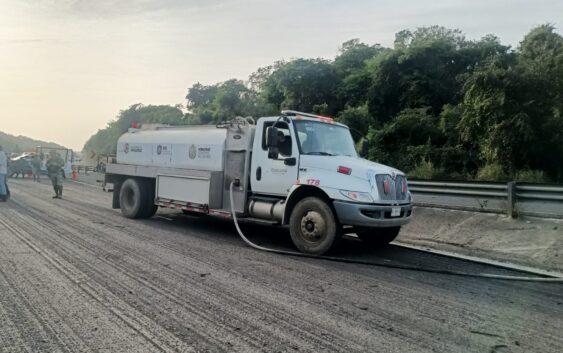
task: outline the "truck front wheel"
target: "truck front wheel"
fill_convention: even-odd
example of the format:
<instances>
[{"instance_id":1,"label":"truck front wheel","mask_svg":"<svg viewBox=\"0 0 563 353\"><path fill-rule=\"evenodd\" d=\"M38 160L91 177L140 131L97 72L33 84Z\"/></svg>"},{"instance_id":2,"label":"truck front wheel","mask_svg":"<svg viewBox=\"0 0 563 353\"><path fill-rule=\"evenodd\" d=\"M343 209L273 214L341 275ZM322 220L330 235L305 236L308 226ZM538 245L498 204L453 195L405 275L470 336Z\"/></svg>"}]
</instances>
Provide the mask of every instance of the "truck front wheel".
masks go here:
<instances>
[{"instance_id":1,"label":"truck front wheel","mask_svg":"<svg viewBox=\"0 0 563 353\"><path fill-rule=\"evenodd\" d=\"M320 255L331 249L335 244L339 237L338 230L339 228L332 210L324 201L316 197L308 197L298 202L295 206L291 213L289 222L291 238L294 244L301 252L309 254Z\"/></svg>"},{"instance_id":2,"label":"truck front wheel","mask_svg":"<svg viewBox=\"0 0 563 353\"><path fill-rule=\"evenodd\" d=\"M152 216L156 210L152 202L151 198L150 185L141 180L131 178L128 179L122 184L119 196L119 201L122 214L128 218L147 218Z\"/></svg>"},{"instance_id":3,"label":"truck front wheel","mask_svg":"<svg viewBox=\"0 0 563 353\"><path fill-rule=\"evenodd\" d=\"M397 226L398 227L378 228L367 228L356 231L357 236L365 243L374 246L383 246L388 244L394 240L398 235L401 227Z\"/></svg>"}]
</instances>

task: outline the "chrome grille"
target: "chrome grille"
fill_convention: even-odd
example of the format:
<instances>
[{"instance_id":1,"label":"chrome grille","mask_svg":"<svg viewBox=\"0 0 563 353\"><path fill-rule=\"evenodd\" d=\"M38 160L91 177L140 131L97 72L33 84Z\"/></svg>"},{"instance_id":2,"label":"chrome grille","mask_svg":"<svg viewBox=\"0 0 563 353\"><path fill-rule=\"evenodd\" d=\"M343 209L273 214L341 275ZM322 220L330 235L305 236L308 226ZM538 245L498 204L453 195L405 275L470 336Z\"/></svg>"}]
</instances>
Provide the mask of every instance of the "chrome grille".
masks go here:
<instances>
[{"instance_id":1,"label":"chrome grille","mask_svg":"<svg viewBox=\"0 0 563 353\"><path fill-rule=\"evenodd\" d=\"M403 181L407 182L406 181L405 177L401 175L397 175L394 180L389 174L377 174L375 177L378 190L379 194L381 200L398 201L402 201L407 200L408 196L408 191L403 192L402 187ZM384 184L386 180L389 184L389 192L385 194Z\"/></svg>"}]
</instances>

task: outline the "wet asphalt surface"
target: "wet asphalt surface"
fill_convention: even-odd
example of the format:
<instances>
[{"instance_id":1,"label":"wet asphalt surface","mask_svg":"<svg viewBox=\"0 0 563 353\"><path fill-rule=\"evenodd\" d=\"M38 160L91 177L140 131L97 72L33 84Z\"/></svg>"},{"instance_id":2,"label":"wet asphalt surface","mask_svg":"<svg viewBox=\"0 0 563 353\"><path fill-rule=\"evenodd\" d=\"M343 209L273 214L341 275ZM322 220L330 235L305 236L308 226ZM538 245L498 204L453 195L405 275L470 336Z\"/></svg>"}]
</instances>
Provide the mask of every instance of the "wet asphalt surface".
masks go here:
<instances>
[{"instance_id":1,"label":"wet asphalt surface","mask_svg":"<svg viewBox=\"0 0 563 353\"><path fill-rule=\"evenodd\" d=\"M563 345L563 285L475 278L284 256L257 251L244 245L230 222L206 217L200 218L163 210L150 220L129 220L110 208L111 195L93 187L66 182L64 200L52 200L49 185L28 180L10 180L12 199L7 203L0 203L0 352L561 352ZM356 239L346 238L335 256L387 264L480 273L524 275L519 273L392 246L379 249L368 249ZM256 243L280 249L293 250L286 229L245 225L242 230Z\"/></svg>"}]
</instances>

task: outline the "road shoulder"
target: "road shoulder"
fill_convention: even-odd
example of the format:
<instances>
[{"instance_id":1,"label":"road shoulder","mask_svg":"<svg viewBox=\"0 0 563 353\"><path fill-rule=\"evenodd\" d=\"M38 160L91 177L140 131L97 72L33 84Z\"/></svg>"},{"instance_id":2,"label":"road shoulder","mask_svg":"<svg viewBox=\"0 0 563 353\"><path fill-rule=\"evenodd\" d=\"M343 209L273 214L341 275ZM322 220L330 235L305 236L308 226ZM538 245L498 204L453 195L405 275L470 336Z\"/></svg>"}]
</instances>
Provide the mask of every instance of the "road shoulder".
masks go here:
<instances>
[{"instance_id":1,"label":"road shoulder","mask_svg":"<svg viewBox=\"0 0 563 353\"><path fill-rule=\"evenodd\" d=\"M402 243L428 247L434 249L533 267L550 271L563 271L563 220L532 218L511 219L507 216L495 214L422 207L415 207L413 221L403 228L397 240Z\"/></svg>"}]
</instances>

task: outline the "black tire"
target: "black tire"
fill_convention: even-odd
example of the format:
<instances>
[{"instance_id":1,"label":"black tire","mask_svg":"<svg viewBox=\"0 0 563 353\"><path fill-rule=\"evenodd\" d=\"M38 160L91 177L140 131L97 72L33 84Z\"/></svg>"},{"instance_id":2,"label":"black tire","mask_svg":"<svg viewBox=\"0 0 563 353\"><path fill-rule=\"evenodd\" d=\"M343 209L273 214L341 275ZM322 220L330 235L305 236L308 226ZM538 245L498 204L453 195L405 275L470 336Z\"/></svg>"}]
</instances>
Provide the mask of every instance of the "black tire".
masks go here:
<instances>
[{"instance_id":1,"label":"black tire","mask_svg":"<svg viewBox=\"0 0 563 353\"><path fill-rule=\"evenodd\" d=\"M332 210L326 202L316 197L308 197L298 202L291 212L289 223L291 237L294 244L301 252L309 254L320 255L325 253L330 250L336 244L339 237L339 227Z\"/></svg>"},{"instance_id":2,"label":"black tire","mask_svg":"<svg viewBox=\"0 0 563 353\"><path fill-rule=\"evenodd\" d=\"M150 200L150 188L148 184L142 180L130 178L128 179L122 184L119 196L121 213L126 217L134 219L141 218L147 218L152 216L156 210L152 211L154 206Z\"/></svg>"},{"instance_id":3,"label":"black tire","mask_svg":"<svg viewBox=\"0 0 563 353\"><path fill-rule=\"evenodd\" d=\"M398 235L400 231L401 226L382 228L368 228L356 231L357 235L363 242L372 246L383 246L387 245L394 240Z\"/></svg>"}]
</instances>

